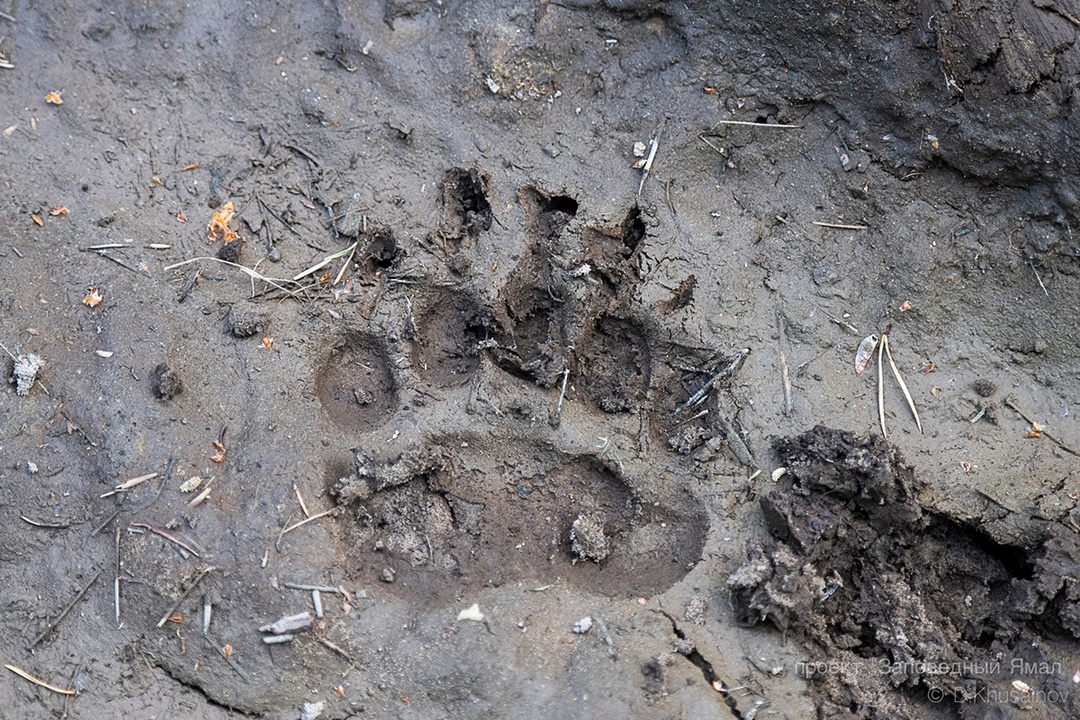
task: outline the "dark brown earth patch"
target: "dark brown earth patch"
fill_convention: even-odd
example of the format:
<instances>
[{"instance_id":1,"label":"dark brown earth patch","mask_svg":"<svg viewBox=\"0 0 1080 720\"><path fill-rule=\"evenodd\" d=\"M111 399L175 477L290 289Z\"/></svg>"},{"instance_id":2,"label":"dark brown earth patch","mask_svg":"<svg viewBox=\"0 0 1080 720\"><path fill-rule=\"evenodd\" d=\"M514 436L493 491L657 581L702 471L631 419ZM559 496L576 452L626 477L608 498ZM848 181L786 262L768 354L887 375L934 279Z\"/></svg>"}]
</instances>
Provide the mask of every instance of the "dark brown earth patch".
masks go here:
<instances>
[{"instance_id":1,"label":"dark brown earth patch","mask_svg":"<svg viewBox=\"0 0 1080 720\"><path fill-rule=\"evenodd\" d=\"M351 573L370 582L381 581L389 592L417 601L448 604L476 589L519 581L541 585L564 581L589 592L618 596L659 593L681 579L699 559L708 525L704 512L682 499L660 505L640 500L614 473L589 459L572 460L541 474L518 474L513 467L495 459L487 472L450 470L454 463L372 493L363 492L354 506L351 524L345 527L345 543L353 548ZM375 476L388 474L377 469L367 471Z\"/></svg>"},{"instance_id":2,"label":"dark brown earth patch","mask_svg":"<svg viewBox=\"0 0 1080 720\"><path fill-rule=\"evenodd\" d=\"M412 347L412 360L418 375L431 384L445 389L466 384L480 365L482 346L492 338L492 322L488 314L471 298L463 294L452 292L434 292L429 296L418 300L413 309L415 332Z\"/></svg>"},{"instance_id":3,"label":"dark brown earth patch","mask_svg":"<svg viewBox=\"0 0 1080 720\"><path fill-rule=\"evenodd\" d=\"M585 393L600 410L610 413L634 411L645 398L649 388L651 373L650 363L651 355L648 344L642 332L630 321L612 317L603 317L595 322L595 332L587 334L580 342L578 352Z\"/></svg>"},{"instance_id":4,"label":"dark brown earth patch","mask_svg":"<svg viewBox=\"0 0 1080 720\"><path fill-rule=\"evenodd\" d=\"M315 383L317 396L332 421L342 429L350 431L370 431L384 424L398 406L398 390L390 369L385 350L375 337L361 334L350 334L333 349L329 357L316 373Z\"/></svg>"}]
</instances>

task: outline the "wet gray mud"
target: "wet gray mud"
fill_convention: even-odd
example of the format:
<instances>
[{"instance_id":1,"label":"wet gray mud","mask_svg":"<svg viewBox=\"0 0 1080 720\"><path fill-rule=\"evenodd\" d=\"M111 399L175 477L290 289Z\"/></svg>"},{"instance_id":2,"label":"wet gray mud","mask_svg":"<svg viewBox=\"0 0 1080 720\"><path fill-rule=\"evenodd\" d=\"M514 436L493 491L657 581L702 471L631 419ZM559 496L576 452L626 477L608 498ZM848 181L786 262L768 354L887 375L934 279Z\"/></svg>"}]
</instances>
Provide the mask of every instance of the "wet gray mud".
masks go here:
<instances>
[{"instance_id":1,"label":"wet gray mud","mask_svg":"<svg viewBox=\"0 0 1080 720\"><path fill-rule=\"evenodd\" d=\"M946 2L840 5L613 2L120 3L110 7L14 2L0 8L0 338L8 352L0 398L0 621L0 701L15 717L296 717L1069 718L1080 715L1077 307L1076 13L1065 5ZM856 374L855 350L868 335L883 335L922 422L913 418L886 354ZM285 638L260 628L307 611L312 625Z\"/></svg>"}]
</instances>

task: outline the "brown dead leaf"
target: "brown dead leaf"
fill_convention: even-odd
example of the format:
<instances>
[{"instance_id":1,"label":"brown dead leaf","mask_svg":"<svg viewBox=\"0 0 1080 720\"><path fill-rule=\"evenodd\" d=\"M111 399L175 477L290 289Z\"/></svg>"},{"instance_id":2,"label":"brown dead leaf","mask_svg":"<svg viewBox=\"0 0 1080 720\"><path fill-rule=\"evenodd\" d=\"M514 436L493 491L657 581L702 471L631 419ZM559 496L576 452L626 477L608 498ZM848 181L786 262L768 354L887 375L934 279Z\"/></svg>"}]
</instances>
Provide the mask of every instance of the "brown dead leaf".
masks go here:
<instances>
[{"instance_id":1,"label":"brown dead leaf","mask_svg":"<svg viewBox=\"0 0 1080 720\"><path fill-rule=\"evenodd\" d=\"M66 216L69 212L66 206L61 205L50 209L48 212L50 216Z\"/></svg>"},{"instance_id":2,"label":"brown dead leaf","mask_svg":"<svg viewBox=\"0 0 1080 720\"><path fill-rule=\"evenodd\" d=\"M44 223L40 216L36 214L32 214L31 217L34 223L38 225L39 227L43 227Z\"/></svg>"},{"instance_id":3,"label":"brown dead leaf","mask_svg":"<svg viewBox=\"0 0 1080 720\"><path fill-rule=\"evenodd\" d=\"M59 105L63 104L61 97L61 93L64 91L55 91L48 93L45 97L45 101L49 104Z\"/></svg>"},{"instance_id":4,"label":"brown dead leaf","mask_svg":"<svg viewBox=\"0 0 1080 720\"><path fill-rule=\"evenodd\" d=\"M89 287L87 294L82 300L83 304L93 308L100 304L103 300L103 297L97 287Z\"/></svg>"},{"instance_id":5,"label":"brown dead leaf","mask_svg":"<svg viewBox=\"0 0 1080 720\"><path fill-rule=\"evenodd\" d=\"M233 203L229 202L222 206L218 211L214 213L208 224L207 231L209 239L213 242L220 240L224 240L229 243L236 239L236 232L229 227L234 214L235 208Z\"/></svg>"}]
</instances>

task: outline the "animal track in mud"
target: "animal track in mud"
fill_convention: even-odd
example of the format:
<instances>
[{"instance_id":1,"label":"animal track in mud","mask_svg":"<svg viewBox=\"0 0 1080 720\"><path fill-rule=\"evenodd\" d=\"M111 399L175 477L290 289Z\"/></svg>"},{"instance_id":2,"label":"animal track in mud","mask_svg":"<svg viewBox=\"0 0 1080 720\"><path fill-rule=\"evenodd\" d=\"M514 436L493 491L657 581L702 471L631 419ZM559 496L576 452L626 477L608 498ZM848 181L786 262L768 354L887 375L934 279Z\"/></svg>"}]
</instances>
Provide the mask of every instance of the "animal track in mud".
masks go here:
<instances>
[{"instance_id":1,"label":"animal track in mud","mask_svg":"<svg viewBox=\"0 0 1080 720\"><path fill-rule=\"evenodd\" d=\"M355 504L355 521L344 528L343 542L353 550L351 571L361 578L394 578L389 590L418 601L448 603L470 589L519 581L552 582L558 579L585 590L615 596L661 592L682 578L699 559L707 528L705 513L686 498L661 506L642 501L617 475L587 457L553 464L546 470L521 472L497 456L477 464L472 455L455 458L442 469L424 473L401 484L378 491ZM583 521L588 521L594 537L581 539ZM589 542L592 549L583 554L580 547ZM572 539L572 529L579 534L576 544Z\"/></svg>"},{"instance_id":2,"label":"animal track in mud","mask_svg":"<svg viewBox=\"0 0 1080 720\"><path fill-rule=\"evenodd\" d=\"M612 317L603 317L594 323L594 332L586 334L579 344L579 374L584 380L585 392L596 406L604 412L613 413L633 410L644 400L649 389L651 373L649 345L640 331L629 321Z\"/></svg>"},{"instance_id":3,"label":"animal track in mud","mask_svg":"<svg viewBox=\"0 0 1080 720\"><path fill-rule=\"evenodd\" d=\"M316 373L315 386L318 398L332 421L345 431L370 431L384 424L398 407L399 395L384 348L375 336L353 333L346 336L331 352L330 356Z\"/></svg>"},{"instance_id":4,"label":"animal track in mud","mask_svg":"<svg viewBox=\"0 0 1080 720\"><path fill-rule=\"evenodd\" d=\"M475 300L462 293L438 291L421 300L414 309L415 327L415 341L412 346L412 361L418 375L432 385L442 388L456 387L467 383L480 365L482 344L490 339L492 322L489 316Z\"/></svg>"},{"instance_id":5,"label":"animal track in mud","mask_svg":"<svg viewBox=\"0 0 1080 720\"><path fill-rule=\"evenodd\" d=\"M618 286L625 280L630 278L631 267L629 262L646 235L646 228L639 209L634 207L627 214L618 226L611 228L592 223L588 224L582 229L581 241L587 253L587 259L598 272L613 285Z\"/></svg>"},{"instance_id":6,"label":"animal track in mud","mask_svg":"<svg viewBox=\"0 0 1080 720\"><path fill-rule=\"evenodd\" d=\"M552 244L571 220L577 215L579 204L574 198L563 195L552 195L535 186L526 186L518 193L525 213L525 233L534 245Z\"/></svg>"},{"instance_id":7,"label":"animal track in mud","mask_svg":"<svg viewBox=\"0 0 1080 720\"><path fill-rule=\"evenodd\" d=\"M488 178L486 174L477 169L451 168L445 173L441 191L443 214L435 235L446 249L455 254L474 243L480 234L490 229L494 217L487 193ZM467 261L463 260L463 267L457 267L458 263L452 263L452 268L459 270L467 268Z\"/></svg>"},{"instance_id":8,"label":"animal track in mud","mask_svg":"<svg viewBox=\"0 0 1080 720\"><path fill-rule=\"evenodd\" d=\"M551 387L560 376L567 364L567 341L566 304L558 301L546 290L535 287L516 288L511 286L503 292L503 309L509 331L509 341L492 352L495 361L503 370L544 387Z\"/></svg>"}]
</instances>

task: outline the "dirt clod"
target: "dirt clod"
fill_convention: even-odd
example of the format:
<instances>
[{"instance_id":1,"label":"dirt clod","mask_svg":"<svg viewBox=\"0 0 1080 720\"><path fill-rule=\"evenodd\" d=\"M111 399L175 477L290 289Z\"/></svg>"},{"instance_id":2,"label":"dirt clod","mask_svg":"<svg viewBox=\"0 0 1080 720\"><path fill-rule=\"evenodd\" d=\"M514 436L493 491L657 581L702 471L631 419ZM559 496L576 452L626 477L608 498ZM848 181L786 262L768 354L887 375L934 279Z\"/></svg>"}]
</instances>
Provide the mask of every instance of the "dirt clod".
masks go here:
<instances>
[{"instance_id":1,"label":"dirt clod","mask_svg":"<svg viewBox=\"0 0 1080 720\"><path fill-rule=\"evenodd\" d=\"M24 355L20 353L16 355L12 372L9 382L16 385L16 393L20 396L28 395L39 374L45 363L41 357L32 353Z\"/></svg>"},{"instance_id":2,"label":"dirt clod","mask_svg":"<svg viewBox=\"0 0 1080 720\"><path fill-rule=\"evenodd\" d=\"M571 550L577 558L599 563L607 558L609 551L609 541L604 531L605 523L604 517L598 513L586 513L578 516L574 521L570 533Z\"/></svg>"},{"instance_id":3,"label":"dirt clod","mask_svg":"<svg viewBox=\"0 0 1080 720\"><path fill-rule=\"evenodd\" d=\"M170 400L183 392L184 386L182 378L178 372L166 363L159 363L152 371L150 377L151 388L156 397L163 400Z\"/></svg>"}]
</instances>

